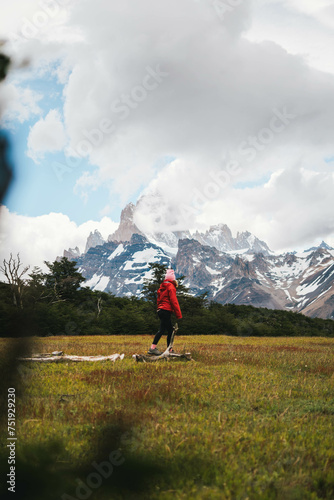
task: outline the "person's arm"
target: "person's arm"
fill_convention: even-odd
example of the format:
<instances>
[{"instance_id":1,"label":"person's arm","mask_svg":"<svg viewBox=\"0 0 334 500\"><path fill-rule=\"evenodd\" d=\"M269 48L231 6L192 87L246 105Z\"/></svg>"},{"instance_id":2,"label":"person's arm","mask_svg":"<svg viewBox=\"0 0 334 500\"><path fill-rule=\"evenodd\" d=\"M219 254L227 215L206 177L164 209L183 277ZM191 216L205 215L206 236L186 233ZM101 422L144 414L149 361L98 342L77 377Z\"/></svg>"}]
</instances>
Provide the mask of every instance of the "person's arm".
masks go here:
<instances>
[{"instance_id":1,"label":"person's arm","mask_svg":"<svg viewBox=\"0 0 334 500\"><path fill-rule=\"evenodd\" d=\"M175 314L177 319L181 319L182 317L181 309L180 308L176 295L176 291L174 287L172 285L169 290L169 296L170 302Z\"/></svg>"}]
</instances>

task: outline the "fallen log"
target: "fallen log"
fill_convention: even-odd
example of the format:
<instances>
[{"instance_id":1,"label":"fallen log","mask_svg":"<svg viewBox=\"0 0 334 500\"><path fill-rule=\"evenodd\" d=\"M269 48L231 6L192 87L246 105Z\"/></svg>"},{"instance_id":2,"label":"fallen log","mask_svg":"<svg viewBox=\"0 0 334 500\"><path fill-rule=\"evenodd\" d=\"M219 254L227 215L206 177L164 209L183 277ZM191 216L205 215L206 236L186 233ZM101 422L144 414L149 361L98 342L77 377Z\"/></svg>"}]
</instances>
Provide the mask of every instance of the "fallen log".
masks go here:
<instances>
[{"instance_id":1,"label":"fallen log","mask_svg":"<svg viewBox=\"0 0 334 500\"><path fill-rule=\"evenodd\" d=\"M64 351L56 351L52 353L33 354L32 357L22 357L17 359L20 361L47 362L66 362L70 361L77 362L89 361L90 362L103 361L110 360L114 362L118 359L123 360L124 358L124 354L114 354L106 356L87 356L67 355L62 352Z\"/></svg>"},{"instance_id":2,"label":"fallen log","mask_svg":"<svg viewBox=\"0 0 334 500\"><path fill-rule=\"evenodd\" d=\"M193 361L193 360L190 353L179 354L173 353L164 352L164 353L158 356L153 355L149 355L135 354L132 356L135 361L140 362L156 362L161 360L166 361Z\"/></svg>"}]
</instances>

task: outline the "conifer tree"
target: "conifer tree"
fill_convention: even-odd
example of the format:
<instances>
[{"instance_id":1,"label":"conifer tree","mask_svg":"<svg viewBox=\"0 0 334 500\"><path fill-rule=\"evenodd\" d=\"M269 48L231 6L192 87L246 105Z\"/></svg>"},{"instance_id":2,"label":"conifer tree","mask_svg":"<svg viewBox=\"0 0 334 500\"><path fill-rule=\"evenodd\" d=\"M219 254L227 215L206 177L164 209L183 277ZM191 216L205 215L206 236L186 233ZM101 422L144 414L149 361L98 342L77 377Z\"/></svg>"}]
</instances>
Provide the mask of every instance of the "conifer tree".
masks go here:
<instances>
[{"instance_id":1,"label":"conifer tree","mask_svg":"<svg viewBox=\"0 0 334 500\"><path fill-rule=\"evenodd\" d=\"M45 286L52 292L53 298L53 302L60 301L75 300L77 295L76 293L81 284L85 279L76 268L76 261L69 261L65 256L59 261L55 261L52 263L45 261L45 263L49 269L50 273L45 275Z\"/></svg>"}]
</instances>

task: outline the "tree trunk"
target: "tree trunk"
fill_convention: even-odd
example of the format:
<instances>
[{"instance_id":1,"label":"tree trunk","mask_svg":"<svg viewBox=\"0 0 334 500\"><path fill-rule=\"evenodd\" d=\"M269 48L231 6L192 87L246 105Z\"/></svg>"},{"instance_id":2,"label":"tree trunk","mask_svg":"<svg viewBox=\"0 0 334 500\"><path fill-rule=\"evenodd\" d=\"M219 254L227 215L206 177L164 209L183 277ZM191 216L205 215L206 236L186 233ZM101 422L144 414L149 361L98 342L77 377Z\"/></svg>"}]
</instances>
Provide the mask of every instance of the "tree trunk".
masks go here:
<instances>
[{"instance_id":1,"label":"tree trunk","mask_svg":"<svg viewBox=\"0 0 334 500\"><path fill-rule=\"evenodd\" d=\"M116 361L117 359L124 360L124 354L114 354L107 356L86 356L66 355L61 351L57 351L50 354L50 353L35 354L31 357L17 358L21 361L46 362L66 362L70 361L77 362L89 361L90 362L111 360L112 361Z\"/></svg>"}]
</instances>

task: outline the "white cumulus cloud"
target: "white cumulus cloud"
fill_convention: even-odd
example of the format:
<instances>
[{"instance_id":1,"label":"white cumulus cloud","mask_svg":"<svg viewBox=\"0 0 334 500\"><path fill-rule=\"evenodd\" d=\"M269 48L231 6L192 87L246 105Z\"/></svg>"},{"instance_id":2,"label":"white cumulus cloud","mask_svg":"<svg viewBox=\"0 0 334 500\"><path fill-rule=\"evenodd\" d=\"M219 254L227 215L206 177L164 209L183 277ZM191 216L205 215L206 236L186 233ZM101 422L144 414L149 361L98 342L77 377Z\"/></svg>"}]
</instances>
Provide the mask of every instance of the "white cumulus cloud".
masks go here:
<instances>
[{"instance_id":1,"label":"white cumulus cloud","mask_svg":"<svg viewBox=\"0 0 334 500\"><path fill-rule=\"evenodd\" d=\"M14 123L17 122L22 123L27 121L36 115L40 115L42 111L39 105L39 101L43 98L43 95L29 88L24 88L13 83L6 83L1 85L0 100L0 116L5 127L12 128Z\"/></svg>"},{"instance_id":2,"label":"white cumulus cloud","mask_svg":"<svg viewBox=\"0 0 334 500\"><path fill-rule=\"evenodd\" d=\"M28 138L28 156L37 161L44 156L46 152L53 152L62 150L65 146L66 142L66 135L63 123L60 114L58 110L53 109L48 112L45 118L42 118L31 127Z\"/></svg>"},{"instance_id":3,"label":"white cumulus cloud","mask_svg":"<svg viewBox=\"0 0 334 500\"><path fill-rule=\"evenodd\" d=\"M53 262L57 256L62 256L64 249L79 247L80 253L85 250L86 241L91 231L98 230L106 240L108 235L114 232L118 225L109 218L104 216L100 221L88 221L80 225L75 224L68 216L61 213L52 213L34 217L30 217L16 214L11 212L3 205L0 211L0 234L1 240L0 263L6 258L7 261L11 252L15 257L18 252L24 265L46 267L42 264L45 260Z\"/></svg>"},{"instance_id":4,"label":"white cumulus cloud","mask_svg":"<svg viewBox=\"0 0 334 500\"><path fill-rule=\"evenodd\" d=\"M111 194L125 203L141 190L145 196L137 215L145 226L177 229L185 225L184 206L190 208L189 224L223 222L235 228L252 230L273 246L280 247L318 237L321 229L324 238L333 238L332 203L328 193L332 171L334 120L334 69L331 48L334 42L332 29L333 9L330 1L276 0L258 0L230 3L223 15L210 1L172 0L168 2L84 0L70 3L65 17L55 17L47 30L26 42L35 57L60 57L58 75L64 86L63 124L55 109L35 124L29 135L29 155L38 160L47 151L55 151L64 147L66 129L70 156L86 157L92 166L76 180L75 192L86 197L100 186L110 186ZM223 186L221 173L229 162L236 162L238 167ZM176 159L167 166L162 159L167 157ZM69 40L71 28L78 38ZM314 192L308 183L311 176L314 181Z\"/></svg>"}]
</instances>

